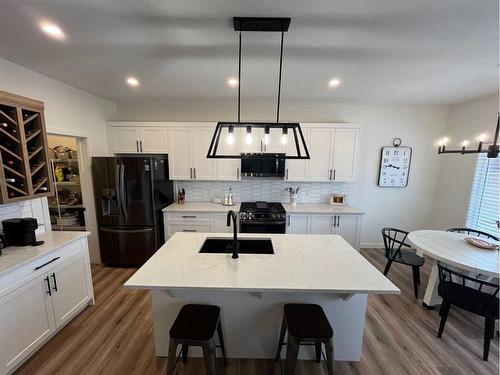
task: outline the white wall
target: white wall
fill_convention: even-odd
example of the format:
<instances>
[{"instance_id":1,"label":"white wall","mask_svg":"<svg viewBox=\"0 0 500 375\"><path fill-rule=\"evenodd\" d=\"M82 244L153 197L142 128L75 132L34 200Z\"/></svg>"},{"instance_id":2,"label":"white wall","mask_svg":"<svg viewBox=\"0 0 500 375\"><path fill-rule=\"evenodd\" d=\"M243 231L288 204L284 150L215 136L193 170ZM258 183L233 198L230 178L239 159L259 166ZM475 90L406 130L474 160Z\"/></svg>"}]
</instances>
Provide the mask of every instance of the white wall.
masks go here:
<instances>
[{"instance_id":1,"label":"white wall","mask_svg":"<svg viewBox=\"0 0 500 375\"><path fill-rule=\"evenodd\" d=\"M388 106L354 105L327 102L310 104L283 102L281 121L318 122L340 122L359 123L362 129L358 176L358 180L349 187L349 203L365 211L361 241L364 246L382 245L380 229L385 226L393 226L409 230L429 228L429 220L432 214L434 195L438 178L439 160L433 143L446 129L447 108L434 106ZM221 121L236 120L236 101L209 101L203 100L186 102L134 101L118 102L118 119L125 121ZM408 188L381 188L377 186L377 179L381 147L391 144L394 137L402 138L403 144L413 147L413 155ZM274 103L244 100L242 104L242 120L273 120Z\"/></svg>"},{"instance_id":2,"label":"white wall","mask_svg":"<svg viewBox=\"0 0 500 375\"><path fill-rule=\"evenodd\" d=\"M100 98L20 66L0 58L0 89L5 91L43 101L45 105L45 118L48 132L52 133L74 135L88 138L88 155L107 155L107 147L105 123L116 115L116 104ZM89 242L92 262L100 262L95 215L95 208L93 204L87 206L88 229L92 232ZM84 193L88 195L90 203L94 201L92 189L86 189Z\"/></svg>"},{"instance_id":3,"label":"white wall","mask_svg":"<svg viewBox=\"0 0 500 375\"><path fill-rule=\"evenodd\" d=\"M465 225L476 160L477 156L473 154L469 155L443 154L440 158L440 171L436 194L435 207L433 214L432 223L437 228L444 229ZM495 94L450 106L447 121L447 127L443 135L450 139L448 148L459 148L462 140L469 140L472 145L477 145L476 137L482 133L487 133L491 141L494 134L499 108L499 96Z\"/></svg>"}]
</instances>

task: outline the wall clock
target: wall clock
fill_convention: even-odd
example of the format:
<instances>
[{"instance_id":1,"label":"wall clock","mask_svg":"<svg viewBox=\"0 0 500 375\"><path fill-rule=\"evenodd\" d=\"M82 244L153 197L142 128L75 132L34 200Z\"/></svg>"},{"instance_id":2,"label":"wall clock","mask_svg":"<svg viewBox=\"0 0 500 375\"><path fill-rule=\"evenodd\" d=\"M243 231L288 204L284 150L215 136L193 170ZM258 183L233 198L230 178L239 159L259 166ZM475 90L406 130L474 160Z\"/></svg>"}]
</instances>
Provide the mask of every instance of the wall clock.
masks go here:
<instances>
[{"instance_id":1,"label":"wall clock","mask_svg":"<svg viewBox=\"0 0 500 375\"><path fill-rule=\"evenodd\" d=\"M406 187L408 184L408 179L410 167L412 151L411 147L401 146L401 138L396 138L393 142L393 146L382 147L381 154L378 185L382 187Z\"/></svg>"}]
</instances>

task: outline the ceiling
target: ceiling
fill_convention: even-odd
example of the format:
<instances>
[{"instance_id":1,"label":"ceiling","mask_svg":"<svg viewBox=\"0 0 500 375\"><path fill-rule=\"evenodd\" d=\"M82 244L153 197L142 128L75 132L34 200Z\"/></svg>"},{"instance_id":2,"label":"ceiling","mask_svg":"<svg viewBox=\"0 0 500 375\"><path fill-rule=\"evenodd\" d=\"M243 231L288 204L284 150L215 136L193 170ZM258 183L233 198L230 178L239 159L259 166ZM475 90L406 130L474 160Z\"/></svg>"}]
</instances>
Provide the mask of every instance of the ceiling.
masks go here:
<instances>
[{"instance_id":1,"label":"ceiling","mask_svg":"<svg viewBox=\"0 0 500 375\"><path fill-rule=\"evenodd\" d=\"M235 97L236 89L227 85L228 78L237 76L237 33L232 30L232 16L276 16L293 18L290 29L285 35L282 101L338 101L354 103L411 104L450 104L498 91L499 22L498 0L272 0L22 0L0 0L0 57L110 100L226 99ZM279 50L279 33L243 33L242 98L276 99ZM50 39L39 31L38 23L42 20L52 21L61 26L68 38L63 42ZM125 77L130 75L138 77L142 85L135 89L126 86ZM335 89L328 88L328 81L336 76L343 82Z\"/></svg>"}]
</instances>

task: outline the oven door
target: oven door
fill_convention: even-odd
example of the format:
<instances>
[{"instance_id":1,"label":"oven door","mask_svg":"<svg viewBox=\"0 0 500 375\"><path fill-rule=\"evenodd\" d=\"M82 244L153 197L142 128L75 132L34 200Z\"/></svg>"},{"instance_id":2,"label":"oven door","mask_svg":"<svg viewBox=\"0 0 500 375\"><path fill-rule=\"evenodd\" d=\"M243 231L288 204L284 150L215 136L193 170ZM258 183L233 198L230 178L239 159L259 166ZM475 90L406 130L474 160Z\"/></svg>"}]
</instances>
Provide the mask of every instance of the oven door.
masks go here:
<instances>
[{"instance_id":1,"label":"oven door","mask_svg":"<svg viewBox=\"0 0 500 375\"><path fill-rule=\"evenodd\" d=\"M284 234L286 230L286 221L280 221L278 222L250 222L240 223L240 233L254 233L275 234Z\"/></svg>"}]
</instances>

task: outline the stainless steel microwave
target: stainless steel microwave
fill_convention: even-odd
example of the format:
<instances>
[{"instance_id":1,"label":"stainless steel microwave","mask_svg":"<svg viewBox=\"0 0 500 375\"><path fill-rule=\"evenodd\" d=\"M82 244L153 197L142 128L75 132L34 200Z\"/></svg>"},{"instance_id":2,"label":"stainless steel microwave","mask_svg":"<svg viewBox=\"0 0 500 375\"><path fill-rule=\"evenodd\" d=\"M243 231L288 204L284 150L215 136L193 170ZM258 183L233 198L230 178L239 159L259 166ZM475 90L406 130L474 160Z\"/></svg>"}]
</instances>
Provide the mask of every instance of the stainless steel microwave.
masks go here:
<instances>
[{"instance_id":1,"label":"stainless steel microwave","mask_svg":"<svg viewBox=\"0 0 500 375\"><path fill-rule=\"evenodd\" d=\"M285 153L241 153L241 173L242 177L268 177L283 178L285 174Z\"/></svg>"}]
</instances>

